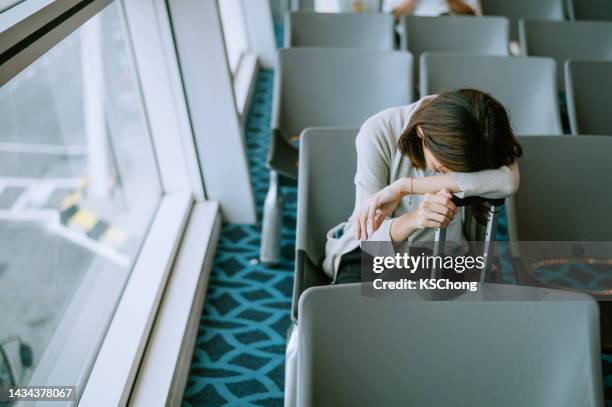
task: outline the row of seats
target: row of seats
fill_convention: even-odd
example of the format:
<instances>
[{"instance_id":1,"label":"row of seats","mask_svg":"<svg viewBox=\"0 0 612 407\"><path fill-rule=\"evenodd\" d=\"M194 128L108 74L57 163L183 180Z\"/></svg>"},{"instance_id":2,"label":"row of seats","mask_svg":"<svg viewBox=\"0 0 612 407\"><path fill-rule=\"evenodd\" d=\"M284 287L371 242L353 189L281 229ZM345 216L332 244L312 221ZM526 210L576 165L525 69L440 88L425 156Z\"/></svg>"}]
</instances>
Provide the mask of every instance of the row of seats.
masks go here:
<instances>
[{"instance_id":1,"label":"row of seats","mask_svg":"<svg viewBox=\"0 0 612 407\"><path fill-rule=\"evenodd\" d=\"M354 142L358 129L307 129L301 137L295 284L293 301L293 317L299 319L297 404L301 406L376 405L383 399L386 405L537 406L602 406L598 309L592 298L580 294L548 289L489 284L478 294L484 297L466 295L451 302L427 302L414 293L389 294L375 297L363 295L358 285L328 286L329 280L319 266L325 249L325 232L352 211L355 191L352 183L356 166ZM571 137L549 135L518 137L525 154L519 161L524 178L509 207L510 239L533 240L608 240L612 221L606 214L612 198L612 189L602 192L597 182L584 182L598 172L611 173L612 137L598 136ZM397 388L397 378L401 378L402 388ZM337 165L338 157L342 157L343 165Z\"/></svg>"},{"instance_id":2,"label":"row of seats","mask_svg":"<svg viewBox=\"0 0 612 407\"><path fill-rule=\"evenodd\" d=\"M409 53L396 51L336 49L284 49L279 52L279 74L273 124L273 144L269 164L286 175L296 177L297 152L291 153L291 138L295 148L299 133L307 127L320 126L353 127L358 126L371 115L388 107L403 105L415 101L411 77L412 59ZM420 64L422 72L419 83L420 95L428 95L459 88L475 88L488 92L502 102L510 114L513 127L518 134L562 134L562 130L555 79L555 61L549 58L531 57L513 57L429 52L421 55ZM612 89L612 62L569 61L565 64L567 88L567 102L572 134L612 134L612 125L604 112L612 103L612 92L602 92L601 89Z\"/></svg>"},{"instance_id":3,"label":"row of seats","mask_svg":"<svg viewBox=\"0 0 612 407\"><path fill-rule=\"evenodd\" d=\"M412 17L406 20L419 22L411 25L419 34L406 36L418 53L422 53L419 64L413 64L410 53L398 51L357 50L333 48L321 49L299 47L281 50L275 91L272 126L272 143L267 163L273 170L264 215L261 261L274 264L279 258L282 217L282 200L277 189L284 177L297 178L297 139L302 130L310 126L358 127L369 116L388 107L407 104L415 100L414 73L421 65L424 71L419 80L420 95L424 95L462 87L472 87L489 92L508 108L515 131L519 134L562 134L557 91L568 83L568 90L560 106L567 110L572 133L612 134L606 114L600 114L609 104L610 93L599 91L610 86L610 63L566 61L574 56L592 59L606 59L605 48L612 46L612 23L571 23L573 28L589 26L598 30L577 30L584 35L570 37L548 35L548 40L555 43L553 51L548 52L540 45L547 41L523 41L529 44L528 53L554 56L557 62L549 58L507 57L500 41L497 47L487 48L486 42L495 36L473 29L501 19L465 17ZM362 19L389 17L379 14L313 15L327 19L329 28L338 25L334 17ZM452 50L455 54L430 53L441 50ZM312 33L326 32L322 27L313 27ZM330 31L326 37L334 45L334 34ZM537 28L541 24L558 24L554 22L533 22ZM564 41L565 46L557 47L556 40ZM596 51L590 54L584 50L590 47ZM541 38L551 31L544 29ZM495 48L502 55L494 56ZM558 79L555 85L555 69ZM527 26L532 22L522 21Z\"/></svg>"},{"instance_id":4,"label":"row of seats","mask_svg":"<svg viewBox=\"0 0 612 407\"><path fill-rule=\"evenodd\" d=\"M278 174L296 178L299 166L295 278L292 317L299 322L298 363L290 362L296 344L290 339L287 352L286 405L291 405L297 382L297 404L306 406L387 404L392 405L549 406L602 405L598 312L592 297L553 290L487 284L483 299L434 303L391 296L373 297L363 296L358 285L332 286L321 268L327 231L350 215L354 205L355 137L364 119L387 107L409 104L415 98L412 54L402 51L297 48L281 50L275 86L270 163L272 170L271 187L264 210L264 236L266 227L266 211L278 192ZM489 55L465 52L453 45L444 53L427 45L419 55L421 96L466 86L488 91L508 108L525 153L520 163L523 178L520 190L508 207L511 239L566 240L603 239L612 227L605 210L612 198L612 190L600 194L601 185L589 178L599 171L611 172L612 164L607 158L612 147L612 136L561 136L555 60L548 58ZM571 99L584 89L578 82L585 79L581 61L563 64L568 73L568 90ZM509 372L503 386L491 373L491 367ZM516 332L538 333L517 338ZM576 371L584 372L579 381L574 380ZM607 116L594 114L600 123ZM584 65L609 67L609 63ZM579 193L580 199L566 199Z\"/></svg>"},{"instance_id":5,"label":"row of seats","mask_svg":"<svg viewBox=\"0 0 612 407\"><path fill-rule=\"evenodd\" d=\"M306 287L328 282L323 272L308 272L303 270L320 270L320 260L324 254L325 232L349 214L353 203L354 188L352 182L354 167L344 165L354 152L354 140L357 130L321 130L326 141L319 148L326 149L326 155L319 150L311 157L306 149L306 159L295 149L286 143L288 137L298 135L305 128L322 126L357 127L370 115L387 107L406 104L412 101L410 78L411 58L404 52L341 49L286 49L279 52L279 79L276 87L273 143L270 165L286 176L297 177L298 171L295 163L300 162L299 178L300 192L303 184L320 189L325 182L330 189L313 193L299 192L296 270L295 283L299 294ZM489 92L508 108L516 134L561 134L561 129L555 84L555 61L545 58L520 58L448 53L425 53L421 58L422 72L420 86L421 94L431 94L461 87L473 87ZM612 101L602 102L601 98L611 98L610 93L598 91L598 87L612 86L612 63L571 62L566 65L572 73L575 67L605 67L607 72L601 75L602 81L607 80L609 85L591 85L598 82L592 73L579 72L573 80L586 82L592 86L577 86L576 94L583 92L600 98L589 105L589 96L584 97L582 113L586 113L595 123L582 123L583 128L608 127L592 134L612 134L608 117L601 113ZM304 206L306 202L311 206L320 199L320 210L312 212ZM341 143L339 148L334 148L333 142L342 140L343 134L350 142ZM573 97L569 97L570 112L574 112ZM346 199L329 200L328 196L341 196ZM294 305L294 316L297 316L297 294ZM572 121L577 126L576 114L571 113ZM314 170L319 171L318 176L307 175ZM301 139L308 134L318 130L307 130ZM336 159L327 156L337 154ZM353 67L360 68L353 73ZM342 159L343 165L336 164Z\"/></svg>"},{"instance_id":6,"label":"row of seats","mask_svg":"<svg viewBox=\"0 0 612 407\"><path fill-rule=\"evenodd\" d=\"M612 218L607 216L612 196L612 188L602 188L600 183L593 179L593 174L612 174L612 162L609 158L612 147L612 136L588 136L570 137L558 135L525 135L517 137L525 154L519 159L522 174L520 187L509 205L508 218L511 241L608 241L612 227ZM311 128L303 132L300 148L300 177L298 181L298 209L296 241L296 268L295 281L297 294L294 298L293 311L296 318L300 293L311 287L330 282L320 267L325 251L326 232L352 212L355 196L353 180L356 169L357 159L354 142L359 129ZM342 157L342 165L337 165L337 157Z\"/></svg>"},{"instance_id":7,"label":"row of seats","mask_svg":"<svg viewBox=\"0 0 612 407\"><path fill-rule=\"evenodd\" d=\"M413 293L390 294L375 297L363 295L359 285L331 286L319 263L325 251L325 232L347 216L354 204L353 178L356 167L354 142L358 129L311 128L304 131L301 138L295 276L292 314L295 321L299 318L298 363L296 372L297 406L372 405L381 400L390 405L514 406L518 405L559 406L602 406L599 312L592 297L564 291L489 283L475 296L463 296L453 301L430 303ZM600 136L571 137L549 135L518 137L525 153L520 162L523 178L520 189L509 204L509 220L512 240L608 240L612 221L606 214L612 194L610 188L602 194L598 182L588 182L596 172L612 172L612 163L608 158L612 145L612 137ZM512 260L519 282L542 286L529 271L516 267L524 263ZM446 384L431 391L428 386L433 379ZM511 372L502 380L494 371ZM580 382L574 380L576 371L583 372ZM405 386L396 388L398 377Z\"/></svg>"},{"instance_id":8,"label":"row of seats","mask_svg":"<svg viewBox=\"0 0 612 407\"><path fill-rule=\"evenodd\" d=\"M516 134L562 134L562 129L555 80L555 61L549 58L535 57L503 57L476 55L441 53L424 53L421 58L420 64L423 73L420 79L420 95L434 94L458 88L476 88L489 93L500 101L508 110ZM566 61L564 65L566 110L569 118L570 130L572 134L596 134L607 135L612 134L612 123L606 113L612 103L612 92L606 92L601 89L612 89L612 61Z\"/></svg>"},{"instance_id":9,"label":"row of seats","mask_svg":"<svg viewBox=\"0 0 612 407\"><path fill-rule=\"evenodd\" d=\"M481 7L483 15L496 15L508 17L513 23L522 18L553 19L561 20L567 18L571 20L599 20L612 21L612 4L607 0L514 0L480 0ZM292 0L294 10L315 12L315 0ZM372 11L382 10L382 0L362 0L361 3L368 3L367 10ZM282 15L282 0L273 0L272 4L275 17L278 21Z\"/></svg>"},{"instance_id":10,"label":"row of seats","mask_svg":"<svg viewBox=\"0 0 612 407\"><path fill-rule=\"evenodd\" d=\"M545 52L537 43L529 48L533 53L554 56L558 63L548 58L489 56L485 48L479 48L483 41L455 41L459 37L491 37L470 33L470 22L485 22L484 18L438 17L414 20L430 22L418 26L423 42L416 52L426 52L420 59L420 64L413 64L410 53L398 51L360 50L353 49L298 47L281 50L275 92L272 126L273 132L268 164L276 171L271 174L269 194L264 209L263 240L260 259L266 263L274 263L279 259L282 216L282 200L278 192L279 174L293 178L297 178L297 139L303 129L310 126L334 126L357 127L369 116L388 107L407 104L415 100L414 73L421 64L424 72L419 79L420 94L424 95L462 87L473 87L487 91L500 100L509 110L513 125L518 134L562 134L562 128L556 90L564 88L568 82L567 109L572 133L610 134L610 124L601 112L609 103L610 93L599 91L610 87L610 63L569 62L565 68L565 58L579 57L606 58L601 54L584 52L585 44L601 43L599 50L612 45L612 23L595 23L606 30L583 30L584 37L576 36L566 42L566 47L555 47L559 52ZM609 28L610 41L593 41L590 36L600 38L608 35ZM453 49L456 55L429 52ZM360 19L369 15L344 16ZM555 84L555 68L560 82ZM472 46L460 48L460 44ZM372 14L375 19L382 15ZM316 29L311 32L325 31Z\"/></svg>"},{"instance_id":11,"label":"row of seats","mask_svg":"<svg viewBox=\"0 0 612 407\"><path fill-rule=\"evenodd\" d=\"M531 0L481 0L482 11L483 15L499 16L506 16L510 21L511 38L514 40L518 39L518 23L520 19L564 20L566 16L571 20L606 21L612 21L612 3L606 0L539 0L535 1Z\"/></svg>"},{"instance_id":12,"label":"row of seats","mask_svg":"<svg viewBox=\"0 0 612 407\"><path fill-rule=\"evenodd\" d=\"M511 217L513 223L518 224L522 240L576 240L583 239L604 240L612 225L599 217L583 219L589 205L608 205L612 200L612 191L606 191L606 196L597 199L599 186L596 182L588 183L589 191L579 190L586 205L581 208L575 207L575 201L562 199L591 174L612 171L610 164L606 159L612 145L612 138L552 136L560 134L560 123L554 88L554 61L541 58L516 58L437 53L425 53L421 60L424 74L421 81L421 93L430 94L461 87L475 87L491 93L509 109L516 133L530 136L521 138L521 144L528 145L527 151L538 150L527 160L521 160L521 167L529 173L517 194L519 213L532 213L519 224L517 219ZM280 61L291 60L292 64L281 63L282 73L279 88L287 91L277 101L291 100L284 104L274 126L277 137L282 136L280 129L285 125L297 132L304 128L322 126L353 127L360 125L368 115L381 109L387 100L394 100L396 106L407 103L405 97L411 87L401 80L391 85L378 82L376 73L383 69L392 77L401 77L400 72L406 72L408 61L397 61L397 72L385 65L384 54L397 57L397 53L345 50L281 50ZM310 286L328 282L319 265L324 254L325 232L351 212L354 201L354 166L348 165L354 153L354 139L358 129L307 129L301 137L302 143L320 143L299 148L300 164L296 269L295 282L298 293ZM578 71L569 82L585 83L576 87L577 95L582 92L610 100L591 100L587 97L581 112L594 122L582 124L583 129L593 126L607 126L607 130L585 134L612 134L612 124L605 112L612 103L611 94L594 85L593 69L606 68L607 87L612 88L612 63L571 62L566 65L569 71ZM296 164L298 152L294 150L290 156L285 151L274 158L281 161L290 157L287 164L290 168L286 175L297 176ZM547 210L545 199L551 193L543 187L553 180L563 180L555 189L554 210ZM342 81L344 69L338 69L337 61L345 58L345 67L360 66L359 74ZM571 96L569 102L573 126L579 126ZM587 237L579 230L578 224L590 231ZM294 299L293 316L297 316L297 295ZM537 214L529 209L533 204L542 212ZM594 211L604 215L603 207ZM329 201L328 196L343 197ZM333 62L325 63L328 54ZM563 215L567 221L559 222ZM341 156L343 164L337 165Z\"/></svg>"},{"instance_id":13,"label":"row of seats","mask_svg":"<svg viewBox=\"0 0 612 407\"><path fill-rule=\"evenodd\" d=\"M441 17L430 17L408 16L403 19L403 26L400 49L410 51L417 59L423 52L440 51L474 53L490 55L507 55L510 38L508 34L508 20L503 17L467 17L463 16ZM374 13L364 14L326 14L296 12L287 14L285 47L368 48L386 50L393 50L393 19L391 15ZM578 22L535 20L521 20L519 25L521 56L545 56L554 58L559 65L558 78L559 89L563 89L562 68L565 61L569 59L600 60L612 60L612 22Z\"/></svg>"}]
</instances>

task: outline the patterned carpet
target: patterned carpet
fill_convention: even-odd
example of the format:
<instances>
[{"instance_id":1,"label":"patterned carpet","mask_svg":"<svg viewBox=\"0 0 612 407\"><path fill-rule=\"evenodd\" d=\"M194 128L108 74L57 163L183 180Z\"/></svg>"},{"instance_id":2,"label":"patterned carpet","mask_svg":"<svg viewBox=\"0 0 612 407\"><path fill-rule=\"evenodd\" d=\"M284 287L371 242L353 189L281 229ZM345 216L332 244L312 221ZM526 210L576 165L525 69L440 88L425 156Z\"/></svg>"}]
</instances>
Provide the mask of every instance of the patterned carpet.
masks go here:
<instances>
[{"instance_id":1,"label":"patterned carpet","mask_svg":"<svg viewBox=\"0 0 612 407\"><path fill-rule=\"evenodd\" d=\"M222 230L211 276L183 405L187 407L214 406L282 406L284 382L284 352L287 330L290 323L296 213L296 187L283 187L285 216L283 229L282 262L277 269L267 268L257 262L260 240L262 206L268 186L268 171L264 164L268 146L273 74L269 71L260 71L246 129L246 139L252 180L256 197L259 222L255 225L224 224ZM602 355L607 406L612 406L612 355ZM497 236L498 240L507 240L506 216L501 214Z\"/></svg>"},{"instance_id":2,"label":"patterned carpet","mask_svg":"<svg viewBox=\"0 0 612 407\"><path fill-rule=\"evenodd\" d=\"M267 268L257 262L259 252L262 208L268 185L268 171L265 165L269 135L273 74L269 71L260 71L246 129L246 136L252 181L256 196L259 222L255 225L224 224L222 230L210 281L183 406L282 406L284 379L284 352L287 330L290 323L290 312L293 278L296 202L296 187L283 187L285 213L282 246L282 260L280 267L273 269Z\"/></svg>"}]
</instances>

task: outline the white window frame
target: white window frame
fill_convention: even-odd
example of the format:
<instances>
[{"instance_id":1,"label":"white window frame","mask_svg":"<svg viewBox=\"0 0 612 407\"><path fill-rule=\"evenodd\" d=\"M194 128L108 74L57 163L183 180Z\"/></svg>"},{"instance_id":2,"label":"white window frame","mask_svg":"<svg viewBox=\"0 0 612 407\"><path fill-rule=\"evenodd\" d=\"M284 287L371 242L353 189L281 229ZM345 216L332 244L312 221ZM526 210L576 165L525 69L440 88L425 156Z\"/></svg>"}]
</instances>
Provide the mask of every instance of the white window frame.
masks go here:
<instances>
[{"instance_id":1,"label":"white window frame","mask_svg":"<svg viewBox=\"0 0 612 407\"><path fill-rule=\"evenodd\" d=\"M139 82L161 182L162 196L148 232L106 332L89 332L91 340L102 341L94 366L83 366L80 374L88 379L79 401L85 405L126 405L156 319L163 316L164 308L160 308L160 303L171 303L174 298L165 292L167 283L177 271L175 261L177 256L195 259L190 264L180 263L181 275L199 276L206 260L211 258L214 247L209 241L216 241L218 227L199 229L199 225L219 225L219 213L216 205L204 202L204 189L172 36L165 0L114 0L124 11ZM112 0L24 0L0 14L0 87L109 4ZM95 293L104 293L104 278L92 278L88 288L91 295L86 302L76 303L83 296L77 291L47 350L54 353L42 370L47 373L39 376L44 378L73 360L73 347L83 342L96 312L94 305ZM191 239L185 248L183 239L187 230L201 230L209 234L198 244ZM206 254L197 258L189 253Z\"/></svg>"},{"instance_id":2,"label":"white window frame","mask_svg":"<svg viewBox=\"0 0 612 407\"><path fill-rule=\"evenodd\" d=\"M250 52L250 42L246 30L246 20L242 0L218 0L219 14L221 18L229 66L232 73L236 72L244 55ZM238 55L231 55L237 52L238 50ZM234 48L233 52L230 48Z\"/></svg>"},{"instance_id":3,"label":"white window frame","mask_svg":"<svg viewBox=\"0 0 612 407\"><path fill-rule=\"evenodd\" d=\"M261 67L272 70L276 69L277 63L277 47L273 7L270 0L243 0L243 5L248 35L252 53L256 55L259 63ZM284 13L287 7L284 0L280 0L281 3L279 12Z\"/></svg>"},{"instance_id":4,"label":"white window frame","mask_svg":"<svg viewBox=\"0 0 612 407\"><path fill-rule=\"evenodd\" d=\"M257 219L252 183L251 183L244 136L244 124L238 111L233 86L234 82L228 63L220 15L217 0L167 0L181 72L195 140L208 198L219 202L225 219L233 223L255 223ZM254 78L249 81L252 87Z\"/></svg>"},{"instance_id":5,"label":"white window frame","mask_svg":"<svg viewBox=\"0 0 612 407\"><path fill-rule=\"evenodd\" d=\"M224 41L228 63L232 75L236 106L242 124L244 125L250 104L258 67L260 66L267 69L275 69L277 62L277 51L272 7L269 0L231 0L235 2L234 6L240 9L237 11L239 23L244 25L239 31L230 27L233 32L240 31L239 35L243 36L242 40L246 45L238 60L236 66L232 66L227 41ZM223 27L223 19L222 4L228 0L217 0ZM224 29L224 39L228 39Z\"/></svg>"},{"instance_id":6,"label":"white window frame","mask_svg":"<svg viewBox=\"0 0 612 407\"><path fill-rule=\"evenodd\" d=\"M239 115L241 123L244 125L257 71L257 55L252 52L247 23L247 17L245 13L245 8L243 0L218 0L219 15L223 32L224 44L227 62L231 73L235 98L236 109ZM238 56L234 66L231 56L229 44L230 40L238 40L245 47ZM228 1L233 1L232 6L228 6ZM230 11L234 11L234 15L228 15ZM234 25L229 28L228 24ZM234 38L238 36L242 38Z\"/></svg>"}]
</instances>

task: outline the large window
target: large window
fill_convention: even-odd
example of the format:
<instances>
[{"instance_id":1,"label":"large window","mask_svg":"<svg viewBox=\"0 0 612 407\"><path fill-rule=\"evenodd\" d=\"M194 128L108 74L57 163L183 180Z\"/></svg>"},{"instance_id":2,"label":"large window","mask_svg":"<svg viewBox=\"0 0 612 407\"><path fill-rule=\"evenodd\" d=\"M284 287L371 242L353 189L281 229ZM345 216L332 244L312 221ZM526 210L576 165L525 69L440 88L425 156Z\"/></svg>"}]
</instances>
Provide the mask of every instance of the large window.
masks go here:
<instances>
[{"instance_id":1,"label":"large window","mask_svg":"<svg viewBox=\"0 0 612 407\"><path fill-rule=\"evenodd\" d=\"M232 73L235 74L242 59L249 50L248 35L247 37L244 12L242 4L242 0L219 0L219 10L223 28L228 60Z\"/></svg>"},{"instance_id":2,"label":"large window","mask_svg":"<svg viewBox=\"0 0 612 407\"><path fill-rule=\"evenodd\" d=\"M0 311L0 386L36 384L76 385L78 392L90 369L114 310L160 201L161 191L158 172L120 3L114 1L0 88ZM73 345L69 358L57 359L69 338ZM87 326L74 324L86 320Z\"/></svg>"}]
</instances>

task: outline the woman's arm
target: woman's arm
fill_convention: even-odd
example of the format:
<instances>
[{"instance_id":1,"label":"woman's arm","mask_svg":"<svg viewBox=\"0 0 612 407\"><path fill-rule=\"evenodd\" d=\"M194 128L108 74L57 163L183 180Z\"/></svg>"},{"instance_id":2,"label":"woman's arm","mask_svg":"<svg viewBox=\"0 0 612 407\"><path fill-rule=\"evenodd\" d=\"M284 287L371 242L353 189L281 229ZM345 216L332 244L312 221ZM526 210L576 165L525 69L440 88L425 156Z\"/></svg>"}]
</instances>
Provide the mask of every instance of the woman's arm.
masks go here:
<instances>
[{"instance_id":1,"label":"woman's arm","mask_svg":"<svg viewBox=\"0 0 612 407\"><path fill-rule=\"evenodd\" d=\"M374 193L366 200L362 200L360 206L356 205L355 211L352 218L355 222L355 236L359 239L389 240L398 241L404 240L417 229L430 226L425 221L441 221L438 215L448 215L447 211L442 207L437 208L445 211L434 210L428 201L436 197L433 192L437 195L443 190L445 201L438 203L448 206L453 194L458 194L462 197L473 196L481 196L487 198L504 198L517 191L519 180L518 166L516 163L508 167L471 173L451 173L419 178L402 178ZM389 219L401 201L402 197L411 194L426 195L417 213L404 215L396 219ZM357 196L361 194L358 181ZM356 181L360 178L358 170ZM431 212L436 213L432 219Z\"/></svg>"},{"instance_id":2,"label":"woman's arm","mask_svg":"<svg viewBox=\"0 0 612 407\"><path fill-rule=\"evenodd\" d=\"M476 15L475 10L474 10L462 0L447 0L447 3L450 10L453 14L468 15Z\"/></svg>"},{"instance_id":3,"label":"woman's arm","mask_svg":"<svg viewBox=\"0 0 612 407\"><path fill-rule=\"evenodd\" d=\"M504 166L497 169L486 170L470 173L449 173L430 176L419 178L404 178L398 181L403 195L416 194L420 195L428 193L433 193L445 189L453 193L463 193L463 197L474 196L481 196L487 198L503 198L513 194L518 188L520 180L518 166L515 162L509 166Z\"/></svg>"},{"instance_id":4,"label":"woman's arm","mask_svg":"<svg viewBox=\"0 0 612 407\"><path fill-rule=\"evenodd\" d=\"M391 141L385 137L388 128L386 116L381 112L368 119L362 126L356 138L357 166L355 177L355 204L353 213L349 219L355 224L355 238L364 240L369 237L367 224L361 220L364 210L366 214L369 201L373 195L388 187L389 171L392 160ZM385 227L377 235L376 240L385 240Z\"/></svg>"},{"instance_id":5,"label":"woman's arm","mask_svg":"<svg viewBox=\"0 0 612 407\"><path fill-rule=\"evenodd\" d=\"M449 223L456 216L457 209L452 200L452 195L450 191L446 190L442 190L434 194L425 194L417 209L396 218L392 221L389 227L389 234L392 241L397 242L404 241L417 230L425 228L430 228L447 227Z\"/></svg>"},{"instance_id":6,"label":"woman's arm","mask_svg":"<svg viewBox=\"0 0 612 407\"><path fill-rule=\"evenodd\" d=\"M470 173L451 173L454 181L459 190L458 192L463 192L463 197L474 196L480 196L486 198L498 199L507 197L515 193L518 189L520 181L520 177L518 164L516 162L508 166L503 166L497 169L486 170Z\"/></svg>"},{"instance_id":7,"label":"woman's arm","mask_svg":"<svg viewBox=\"0 0 612 407\"><path fill-rule=\"evenodd\" d=\"M392 13L397 21L400 17L406 15L411 15L414 10L416 6L416 1L418 0L405 0L392 10Z\"/></svg>"}]
</instances>

